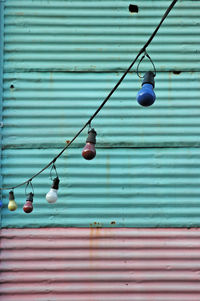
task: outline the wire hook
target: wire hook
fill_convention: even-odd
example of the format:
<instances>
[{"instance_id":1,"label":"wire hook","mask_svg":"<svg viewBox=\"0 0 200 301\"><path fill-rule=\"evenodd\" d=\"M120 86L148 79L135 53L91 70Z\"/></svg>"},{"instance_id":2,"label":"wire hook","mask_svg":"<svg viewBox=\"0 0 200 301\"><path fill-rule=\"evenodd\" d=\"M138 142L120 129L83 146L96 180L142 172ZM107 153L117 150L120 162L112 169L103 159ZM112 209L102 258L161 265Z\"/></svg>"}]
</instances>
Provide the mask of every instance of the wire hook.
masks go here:
<instances>
[{"instance_id":1,"label":"wire hook","mask_svg":"<svg viewBox=\"0 0 200 301\"><path fill-rule=\"evenodd\" d=\"M88 134L90 132L92 128L91 123L92 122L89 122L88 127Z\"/></svg>"},{"instance_id":2,"label":"wire hook","mask_svg":"<svg viewBox=\"0 0 200 301\"><path fill-rule=\"evenodd\" d=\"M50 179L53 180L52 174L53 168L55 172L56 173L56 177L58 177L57 169L56 168L55 163L53 163L50 171Z\"/></svg>"},{"instance_id":3,"label":"wire hook","mask_svg":"<svg viewBox=\"0 0 200 301\"><path fill-rule=\"evenodd\" d=\"M156 68L154 63L150 56L147 52L148 51L144 50L144 54L141 58L137 66L136 73L139 78L144 78L144 76L141 76L139 73L139 66L145 57L147 57L150 61L153 67L154 71L154 78L156 75Z\"/></svg>"},{"instance_id":4,"label":"wire hook","mask_svg":"<svg viewBox=\"0 0 200 301\"><path fill-rule=\"evenodd\" d=\"M30 184L32 191L33 195L34 193L34 189L31 181L32 180L28 181L26 186L25 189L25 195L27 195L27 189Z\"/></svg>"}]
</instances>

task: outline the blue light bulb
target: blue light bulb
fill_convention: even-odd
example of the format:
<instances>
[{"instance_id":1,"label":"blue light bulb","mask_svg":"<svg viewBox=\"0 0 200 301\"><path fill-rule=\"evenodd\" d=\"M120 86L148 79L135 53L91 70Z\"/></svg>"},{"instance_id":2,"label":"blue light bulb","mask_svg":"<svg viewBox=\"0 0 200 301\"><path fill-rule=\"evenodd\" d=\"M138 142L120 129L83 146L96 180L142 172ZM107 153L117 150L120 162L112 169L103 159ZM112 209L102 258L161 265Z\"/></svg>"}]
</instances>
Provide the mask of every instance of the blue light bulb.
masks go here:
<instances>
[{"instance_id":1,"label":"blue light bulb","mask_svg":"<svg viewBox=\"0 0 200 301\"><path fill-rule=\"evenodd\" d=\"M141 90L137 93L137 100L139 104L146 107L147 106L151 106L154 102L156 98L156 96L153 89L154 89L154 73L150 71L145 73L144 79L143 81Z\"/></svg>"}]
</instances>

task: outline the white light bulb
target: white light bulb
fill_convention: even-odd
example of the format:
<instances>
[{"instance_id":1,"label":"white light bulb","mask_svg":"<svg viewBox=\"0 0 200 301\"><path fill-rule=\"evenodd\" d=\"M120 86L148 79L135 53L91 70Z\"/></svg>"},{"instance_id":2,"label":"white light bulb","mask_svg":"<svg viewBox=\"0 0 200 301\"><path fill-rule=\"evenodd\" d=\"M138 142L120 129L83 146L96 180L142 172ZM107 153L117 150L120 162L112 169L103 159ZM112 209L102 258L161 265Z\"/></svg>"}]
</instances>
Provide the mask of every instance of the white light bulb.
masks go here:
<instances>
[{"instance_id":1,"label":"white light bulb","mask_svg":"<svg viewBox=\"0 0 200 301\"><path fill-rule=\"evenodd\" d=\"M57 192L57 190L52 188L50 190L46 195L46 199L48 203L55 203L56 202L58 197Z\"/></svg>"},{"instance_id":2,"label":"white light bulb","mask_svg":"<svg viewBox=\"0 0 200 301\"><path fill-rule=\"evenodd\" d=\"M53 181L53 183L50 190L46 195L46 199L48 203L52 203L51 204L56 202L58 197L57 193L59 186L59 182L60 182L58 177L56 177Z\"/></svg>"}]
</instances>

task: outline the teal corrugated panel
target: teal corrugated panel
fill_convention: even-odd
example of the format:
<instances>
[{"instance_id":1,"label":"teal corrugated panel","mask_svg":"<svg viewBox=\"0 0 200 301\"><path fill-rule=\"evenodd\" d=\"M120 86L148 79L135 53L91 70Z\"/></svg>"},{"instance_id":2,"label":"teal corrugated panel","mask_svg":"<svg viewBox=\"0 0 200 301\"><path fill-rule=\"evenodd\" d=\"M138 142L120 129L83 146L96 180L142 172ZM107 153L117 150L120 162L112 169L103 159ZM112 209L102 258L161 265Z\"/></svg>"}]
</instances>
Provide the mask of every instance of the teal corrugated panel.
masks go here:
<instances>
[{"instance_id":1,"label":"teal corrugated panel","mask_svg":"<svg viewBox=\"0 0 200 301\"><path fill-rule=\"evenodd\" d=\"M179 148L169 149L142 148L134 149L111 148L107 149L97 148L97 157L93 160L88 162L81 157L81 149L76 148L67 150L56 164L61 181L59 192L59 198L56 204L48 204L44 195L49 191L51 183L48 170L38 177L34 179L33 183L35 192L34 205L34 211L30 214L25 214L22 209L25 200L24 187L16 189L16 200L19 208L14 212L10 212L7 208L6 194L4 192L3 227L54 227L58 226L75 227L151 227L190 227L199 225L200 207L199 195L200 179L200 149ZM57 153L58 149L11 149L3 151L3 174L4 184L13 185L23 181L41 168Z\"/></svg>"},{"instance_id":2,"label":"teal corrugated panel","mask_svg":"<svg viewBox=\"0 0 200 301\"><path fill-rule=\"evenodd\" d=\"M0 186L2 186L2 174L1 170L2 166L2 128L3 124L2 119L3 119L2 114L3 96L3 66L4 60L3 56L4 46L4 3L0 1ZM0 191L0 208L2 205L2 191ZM0 210L0 224L1 222L1 208Z\"/></svg>"},{"instance_id":3,"label":"teal corrugated panel","mask_svg":"<svg viewBox=\"0 0 200 301\"><path fill-rule=\"evenodd\" d=\"M3 112L4 120L4 148L22 148L33 147L46 148L63 147L66 140L70 140L88 119L90 115L94 112L122 74L110 73L71 73L49 72L41 73L29 72L27 73L5 73L4 80L4 108ZM93 122L98 134L97 139L99 147L145 147L200 146L200 104L199 100L200 90L199 72L189 73L184 72L178 75L172 73L158 72L156 80L156 88L157 100L152 107L146 108L139 106L136 100L136 93L140 88L141 82L137 77L135 73L129 74L104 108ZM87 129L76 141L72 147L82 147L86 139Z\"/></svg>"},{"instance_id":4,"label":"teal corrugated panel","mask_svg":"<svg viewBox=\"0 0 200 301\"><path fill-rule=\"evenodd\" d=\"M200 174L199 170L200 148L200 104L199 33L200 1L179 1L167 19L149 48L149 52L157 67L156 86L157 102L150 108L140 107L136 102L136 94L142 82L134 72L130 73L94 121L93 125L97 131L97 157L91 162L84 161L80 154L87 135L87 129L57 162L58 170L61 180L58 202L54 205L48 205L44 198L51 184L48 170L34 180L35 197L33 214L27 215L21 211L25 200L23 187L16 190L16 199L20 208L15 212L9 212L7 208L7 195L4 191L3 227L81 226L86 227L158 227L172 226L181 227L199 226L200 205ZM129 1L85 1L7 0L5 4L4 89L3 114L4 125L3 132L3 185L12 186L26 180L43 167L61 150L87 120L113 87L155 28L170 1L138 1L139 13L129 13ZM147 70L151 67L147 61L141 64L141 70Z\"/></svg>"},{"instance_id":5,"label":"teal corrugated panel","mask_svg":"<svg viewBox=\"0 0 200 301\"><path fill-rule=\"evenodd\" d=\"M138 5L139 13L129 13L130 0L114 1L103 0L99 1L87 0L81 1L73 0L69 1L39 0L7 0L5 11L5 72L12 72L17 70L24 71L42 70L73 71L115 71L124 70L133 59L153 31L171 1L138 1L134 3ZM159 71L167 71L175 69L183 71L199 70L199 41L200 29L199 25L200 9L199 1L184 1L179 2L172 11L149 48L150 53ZM150 64L144 63L143 70Z\"/></svg>"}]
</instances>

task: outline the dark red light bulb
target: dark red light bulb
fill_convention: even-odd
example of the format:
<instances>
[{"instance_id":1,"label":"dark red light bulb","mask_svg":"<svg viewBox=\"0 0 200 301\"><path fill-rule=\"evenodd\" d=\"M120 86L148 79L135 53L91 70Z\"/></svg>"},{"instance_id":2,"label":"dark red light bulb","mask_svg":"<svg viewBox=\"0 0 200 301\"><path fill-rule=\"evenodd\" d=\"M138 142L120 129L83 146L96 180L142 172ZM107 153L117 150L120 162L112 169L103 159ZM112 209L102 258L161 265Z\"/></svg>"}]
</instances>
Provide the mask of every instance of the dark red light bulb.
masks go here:
<instances>
[{"instance_id":1,"label":"dark red light bulb","mask_svg":"<svg viewBox=\"0 0 200 301\"><path fill-rule=\"evenodd\" d=\"M82 154L83 158L85 158L87 160L92 160L96 155L95 145L96 143L96 136L97 134L95 130L93 129L89 131L87 141L86 139L86 144L84 148L83 149Z\"/></svg>"},{"instance_id":2,"label":"dark red light bulb","mask_svg":"<svg viewBox=\"0 0 200 301\"><path fill-rule=\"evenodd\" d=\"M85 147L83 148L82 155L86 160L92 160L96 155L95 145L92 143L88 143L90 142L86 143Z\"/></svg>"},{"instance_id":3,"label":"dark red light bulb","mask_svg":"<svg viewBox=\"0 0 200 301\"><path fill-rule=\"evenodd\" d=\"M29 193L27 197L26 203L24 204L23 209L25 213L31 213L33 210L33 203L32 205L33 201L33 193Z\"/></svg>"}]
</instances>

